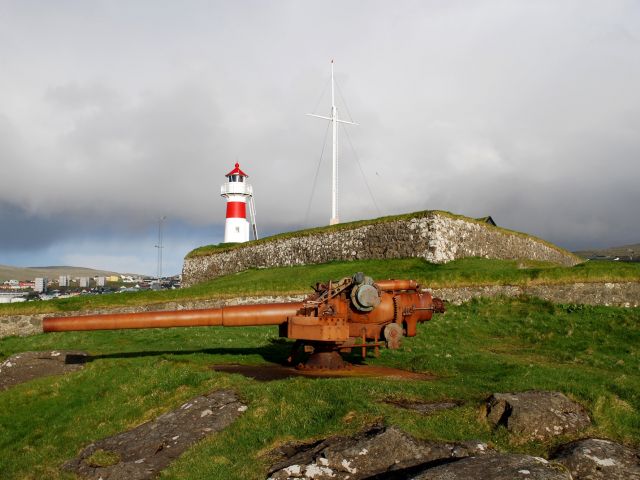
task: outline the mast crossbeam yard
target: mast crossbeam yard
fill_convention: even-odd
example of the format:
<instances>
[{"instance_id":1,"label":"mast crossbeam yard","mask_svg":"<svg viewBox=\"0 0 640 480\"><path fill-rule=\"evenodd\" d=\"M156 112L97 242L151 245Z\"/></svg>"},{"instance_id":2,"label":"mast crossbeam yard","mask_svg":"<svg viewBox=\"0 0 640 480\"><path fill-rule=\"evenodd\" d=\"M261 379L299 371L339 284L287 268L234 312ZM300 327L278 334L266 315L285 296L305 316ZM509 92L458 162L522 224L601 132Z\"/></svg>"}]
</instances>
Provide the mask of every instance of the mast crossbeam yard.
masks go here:
<instances>
[{"instance_id":1,"label":"mast crossbeam yard","mask_svg":"<svg viewBox=\"0 0 640 480\"><path fill-rule=\"evenodd\" d=\"M310 114L308 113L304 115L320 118L331 121L333 121L333 119L330 117L323 116L315 114ZM357 123L338 119L334 120L337 121L339 123L343 123L353 125L360 125Z\"/></svg>"},{"instance_id":2,"label":"mast crossbeam yard","mask_svg":"<svg viewBox=\"0 0 640 480\"><path fill-rule=\"evenodd\" d=\"M308 113L306 115L330 121L332 124L332 197L330 225L340 223L339 216L339 188L338 165L338 147L337 124L340 123L354 125L358 125L357 123L339 119L337 108L335 104L334 60L331 60L331 117Z\"/></svg>"}]
</instances>

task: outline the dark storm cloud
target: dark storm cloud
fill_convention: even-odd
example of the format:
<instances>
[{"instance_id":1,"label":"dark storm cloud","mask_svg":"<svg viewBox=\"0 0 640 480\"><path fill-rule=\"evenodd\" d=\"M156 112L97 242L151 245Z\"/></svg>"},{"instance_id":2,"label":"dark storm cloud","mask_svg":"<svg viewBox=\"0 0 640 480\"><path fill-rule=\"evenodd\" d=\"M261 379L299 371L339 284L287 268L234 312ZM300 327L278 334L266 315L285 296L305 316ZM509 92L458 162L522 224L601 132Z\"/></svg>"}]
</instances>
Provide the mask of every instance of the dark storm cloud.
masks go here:
<instances>
[{"instance_id":1,"label":"dark storm cloud","mask_svg":"<svg viewBox=\"0 0 640 480\"><path fill-rule=\"evenodd\" d=\"M126 241L150 234L155 235L157 228L157 219L149 218L141 222L133 222L130 217L122 215L118 216L79 215L59 214L47 215L33 214L24 208L0 200L0 222L2 226L0 238L0 252L5 253L9 251L28 251L34 249L46 249L59 243L75 240L82 242L92 239L100 239L105 240L117 238Z\"/></svg>"},{"instance_id":2,"label":"dark storm cloud","mask_svg":"<svg viewBox=\"0 0 640 480\"><path fill-rule=\"evenodd\" d=\"M206 228L215 242L225 214L218 187L236 159L249 174L255 189L259 228L265 233L325 224L329 216L330 144L325 147L323 161L313 189L326 123L303 115L318 105L316 113L328 113L329 95L317 101L327 82L330 59L335 57L339 112L361 124L340 129L341 216L343 221L438 207L471 216L492 215L503 226L526 231L571 248L635 242L640 238L638 179L640 175L640 79L639 6L633 1L496 1L435 2L291 2L238 4L231 2L161 4L150 2L115 8L111 2L70 3L54 6L13 3L0 20L0 163L0 201L9 206L1 229L13 229L11 245L30 245L32 229L52 239L85 235L91 237L104 225L128 239L145 236L138 227L164 214L199 238Z\"/></svg>"},{"instance_id":3,"label":"dark storm cloud","mask_svg":"<svg viewBox=\"0 0 640 480\"><path fill-rule=\"evenodd\" d=\"M53 243L65 237L68 226L59 221L62 219L47 219L31 216L23 209L5 202L0 201L0 225L2 225L0 237L0 250L5 251L20 251L45 248L49 246Z\"/></svg>"}]
</instances>

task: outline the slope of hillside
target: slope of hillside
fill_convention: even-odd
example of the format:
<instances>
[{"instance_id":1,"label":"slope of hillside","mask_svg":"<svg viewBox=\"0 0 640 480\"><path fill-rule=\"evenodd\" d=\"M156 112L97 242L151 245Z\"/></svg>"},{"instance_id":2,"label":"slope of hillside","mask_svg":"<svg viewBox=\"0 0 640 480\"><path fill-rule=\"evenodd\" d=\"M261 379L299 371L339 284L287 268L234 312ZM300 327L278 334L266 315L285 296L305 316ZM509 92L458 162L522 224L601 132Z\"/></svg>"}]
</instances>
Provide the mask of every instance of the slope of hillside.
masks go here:
<instances>
[{"instance_id":1,"label":"slope of hillside","mask_svg":"<svg viewBox=\"0 0 640 480\"><path fill-rule=\"evenodd\" d=\"M617 258L634 261L640 261L640 243L635 244L599 249L591 249L574 252L575 254L585 258L596 258L600 257L610 259Z\"/></svg>"},{"instance_id":2,"label":"slope of hillside","mask_svg":"<svg viewBox=\"0 0 640 480\"><path fill-rule=\"evenodd\" d=\"M84 276L89 277L98 276L119 275L119 273L82 267L66 266L27 267L20 267L0 265L0 282L12 279L21 280L32 280L37 277L46 277L50 279L54 279L61 275L68 275L73 277Z\"/></svg>"}]
</instances>

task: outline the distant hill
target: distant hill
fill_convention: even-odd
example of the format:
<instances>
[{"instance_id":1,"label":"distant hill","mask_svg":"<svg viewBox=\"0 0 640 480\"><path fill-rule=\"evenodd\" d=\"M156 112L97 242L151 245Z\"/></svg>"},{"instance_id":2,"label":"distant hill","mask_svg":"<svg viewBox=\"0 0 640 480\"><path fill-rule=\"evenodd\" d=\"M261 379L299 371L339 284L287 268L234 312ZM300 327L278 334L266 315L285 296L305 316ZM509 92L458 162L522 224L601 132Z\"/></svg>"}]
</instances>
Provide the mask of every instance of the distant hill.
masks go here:
<instances>
[{"instance_id":1,"label":"distant hill","mask_svg":"<svg viewBox=\"0 0 640 480\"><path fill-rule=\"evenodd\" d=\"M599 258L606 259L613 259L617 258L626 261L640 261L640 243L635 244L599 249L576 251L575 254L581 257L595 259Z\"/></svg>"},{"instance_id":2,"label":"distant hill","mask_svg":"<svg viewBox=\"0 0 640 480\"><path fill-rule=\"evenodd\" d=\"M0 265L0 283L10 279L23 280L32 280L37 277L45 277L51 279L55 279L62 275L68 275L72 277L78 277L83 276L87 277L100 276L119 275L121 273L81 267L67 266L22 267Z\"/></svg>"}]
</instances>

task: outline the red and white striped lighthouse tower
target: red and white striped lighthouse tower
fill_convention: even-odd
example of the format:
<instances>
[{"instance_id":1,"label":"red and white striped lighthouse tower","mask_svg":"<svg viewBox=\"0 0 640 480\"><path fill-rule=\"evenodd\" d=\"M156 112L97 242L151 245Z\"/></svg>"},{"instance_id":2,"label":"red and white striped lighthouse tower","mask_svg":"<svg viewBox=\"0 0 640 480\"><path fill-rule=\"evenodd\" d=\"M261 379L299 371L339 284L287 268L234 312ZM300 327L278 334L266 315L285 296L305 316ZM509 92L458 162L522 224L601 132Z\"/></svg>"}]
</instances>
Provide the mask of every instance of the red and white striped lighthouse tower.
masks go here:
<instances>
[{"instance_id":1,"label":"red and white striped lighthouse tower","mask_svg":"<svg viewBox=\"0 0 640 480\"><path fill-rule=\"evenodd\" d=\"M255 239L258 239L255 217L255 207L253 199L253 191L252 186L245 180L249 176L241 170L237 162L234 169L225 175L227 180L221 187L221 196L227 199L226 218L224 240L225 243L238 243L250 241L250 226L247 217L247 203L249 203L249 211L251 218L251 224Z\"/></svg>"}]
</instances>

